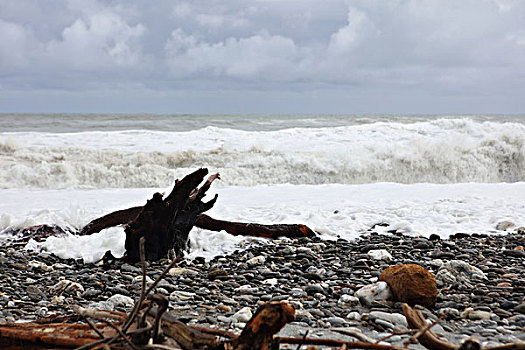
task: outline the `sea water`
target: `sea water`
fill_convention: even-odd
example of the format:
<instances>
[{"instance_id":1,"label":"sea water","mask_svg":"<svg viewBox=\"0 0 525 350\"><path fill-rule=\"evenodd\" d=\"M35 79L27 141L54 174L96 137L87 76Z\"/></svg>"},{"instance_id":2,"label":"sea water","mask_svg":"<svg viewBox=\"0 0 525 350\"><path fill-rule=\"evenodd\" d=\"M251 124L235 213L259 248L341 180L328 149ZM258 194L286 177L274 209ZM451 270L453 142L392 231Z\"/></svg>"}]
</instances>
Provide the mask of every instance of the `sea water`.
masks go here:
<instances>
[{"instance_id":1,"label":"sea water","mask_svg":"<svg viewBox=\"0 0 525 350\"><path fill-rule=\"evenodd\" d=\"M382 230L422 236L436 234L445 237L458 232L475 233L505 233L525 224L525 116L352 116L294 115L272 116L248 115L62 115L0 115L0 232L40 224L56 224L73 230L106 213L143 204L156 192L169 192L175 179L202 167L221 174L221 180L214 182L209 194L219 193L219 199L209 214L218 219L268 224L279 223L304 223L327 239L353 239L378 223L388 224ZM49 250L62 257L82 258L86 261L94 261L111 249L116 256L124 252L124 229L116 227L88 237L53 237L40 244L31 241L28 248ZM237 249L245 238L194 228L190 236L190 256L210 257ZM507 231L495 230L498 223L510 222Z\"/></svg>"}]
</instances>

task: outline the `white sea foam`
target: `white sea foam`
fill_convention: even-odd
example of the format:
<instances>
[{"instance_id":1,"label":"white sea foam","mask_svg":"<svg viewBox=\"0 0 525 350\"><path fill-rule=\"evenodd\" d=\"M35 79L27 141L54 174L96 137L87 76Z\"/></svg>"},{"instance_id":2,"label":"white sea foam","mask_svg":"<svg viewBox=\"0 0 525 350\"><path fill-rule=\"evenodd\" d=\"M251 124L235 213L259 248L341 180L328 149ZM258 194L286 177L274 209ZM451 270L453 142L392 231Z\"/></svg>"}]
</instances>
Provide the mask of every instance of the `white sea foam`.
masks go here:
<instances>
[{"instance_id":1,"label":"white sea foam","mask_svg":"<svg viewBox=\"0 0 525 350\"><path fill-rule=\"evenodd\" d=\"M221 173L223 185L290 184L323 184L332 183L349 184L383 182L411 183L506 182L525 181L525 125L518 123L481 122L468 119L440 119L411 123L381 122L359 125L316 128L294 128L271 131L248 131L211 127L186 132L128 131L65 133L40 133L34 132L0 133L0 188L127 188L168 186L173 180L198 167L207 167Z\"/></svg>"},{"instance_id":2,"label":"white sea foam","mask_svg":"<svg viewBox=\"0 0 525 350\"><path fill-rule=\"evenodd\" d=\"M268 223L304 223L319 233L326 239L344 238L353 239L377 223L388 223L389 227L381 227L385 231L395 229L410 235L428 236L434 233L444 238L456 232L481 233L505 233L494 229L500 221L509 221L515 224L510 231L519 226L525 226L525 182L508 184L412 184L408 185L387 183L356 185L281 185L243 187L233 186L211 189L210 193L219 192L219 200L209 213L212 217L235 221ZM96 217L112 211L142 204L156 190L152 189L112 189L108 190L64 190L58 191L0 190L3 199L0 205L0 210L3 214L0 229L25 227L30 223L60 223L73 227L79 227ZM106 250L111 250L117 255L123 252L123 235L121 229L113 229L100 234L81 238L70 236L63 238L50 238L42 244L43 248L65 257L83 258L90 262L100 258ZM191 255L209 257L239 248L237 243L251 239L243 237L234 237L226 233L194 229L190 235Z\"/></svg>"},{"instance_id":3,"label":"white sea foam","mask_svg":"<svg viewBox=\"0 0 525 350\"><path fill-rule=\"evenodd\" d=\"M382 231L396 230L413 235L437 234L444 237L457 232L492 233L499 222L508 221L514 224L509 230L525 224L525 125L520 118L458 118L394 117L354 119L321 117L245 118L205 116L201 118L140 117L128 120L126 116L111 116L91 119L76 115L73 119L88 131L76 132L68 116L48 116L43 119L47 128L39 129L38 123L26 128L21 117L10 124L15 130L0 133L0 232L41 224L56 224L73 230L102 215L120 209L143 204L156 191L168 192L174 180L202 166L221 174L222 179L214 184L210 192L218 192L220 197L210 214L216 218L235 221L267 223L304 223L328 239L341 237L351 240L378 223L388 223ZM107 249L122 255L124 235L121 228L114 228L89 237L54 237L28 247L51 251L62 257L82 258L88 261L97 260ZM208 257L231 251L248 238L195 229L190 234L190 257L198 255ZM171 126L162 132L164 123L176 124L182 121L186 126L181 130ZM109 117L113 130L99 131ZM48 132L57 121L62 123L57 132ZM244 127L231 130L238 123ZM216 121L220 127L208 125Z\"/></svg>"}]
</instances>

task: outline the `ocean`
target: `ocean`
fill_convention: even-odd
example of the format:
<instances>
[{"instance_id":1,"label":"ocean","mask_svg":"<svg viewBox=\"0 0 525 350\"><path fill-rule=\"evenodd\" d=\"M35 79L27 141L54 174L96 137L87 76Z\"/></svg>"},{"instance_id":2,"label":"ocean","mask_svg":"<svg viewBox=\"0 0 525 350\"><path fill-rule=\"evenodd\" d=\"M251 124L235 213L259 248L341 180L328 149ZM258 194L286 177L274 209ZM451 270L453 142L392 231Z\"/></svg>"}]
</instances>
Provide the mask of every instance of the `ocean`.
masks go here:
<instances>
[{"instance_id":1,"label":"ocean","mask_svg":"<svg viewBox=\"0 0 525 350\"><path fill-rule=\"evenodd\" d=\"M383 232L394 230L407 234L427 237L433 233L445 238L457 232L503 234L525 225L525 116L507 115L498 116L392 115L370 116L348 115L122 115L15 115L1 114L0 122L0 232L41 224L56 224L70 229L80 228L91 220L112 211L142 204L155 192L169 192L175 179L202 167L221 174L221 180L214 183L208 195L219 194L219 199L209 215L219 219L269 224L276 223L303 223L316 231L325 239L353 239L380 222L388 226L375 227ZM107 249L118 255L124 252L123 228L113 228L88 237L50 237L44 243L29 242L27 249L44 249L65 258L83 258L87 263L99 259ZM201 256L208 258L237 249L248 239L194 228L190 236L190 257ZM495 229L501 222L507 222L507 231ZM9 239L8 235L0 233L0 239Z\"/></svg>"}]
</instances>

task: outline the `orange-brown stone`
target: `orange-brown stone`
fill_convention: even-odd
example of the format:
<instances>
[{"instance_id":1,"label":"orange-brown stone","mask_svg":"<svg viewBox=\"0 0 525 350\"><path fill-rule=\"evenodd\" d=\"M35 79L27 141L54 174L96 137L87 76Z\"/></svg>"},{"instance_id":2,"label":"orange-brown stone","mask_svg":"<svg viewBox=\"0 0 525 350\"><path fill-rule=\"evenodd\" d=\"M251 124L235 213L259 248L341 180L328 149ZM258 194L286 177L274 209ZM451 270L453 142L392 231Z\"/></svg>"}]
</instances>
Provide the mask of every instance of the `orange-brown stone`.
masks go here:
<instances>
[{"instance_id":1,"label":"orange-brown stone","mask_svg":"<svg viewBox=\"0 0 525 350\"><path fill-rule=\"evenodd\" d=\"M424 306L430 306L436 301L437 295L437 285L435 276L424 268L415 264L407 264L401 265L391 266L382 271L379 277L379 281L384 281L389 285L396 300L413 305L418 304Z\"/></svg>"}]
</instances>

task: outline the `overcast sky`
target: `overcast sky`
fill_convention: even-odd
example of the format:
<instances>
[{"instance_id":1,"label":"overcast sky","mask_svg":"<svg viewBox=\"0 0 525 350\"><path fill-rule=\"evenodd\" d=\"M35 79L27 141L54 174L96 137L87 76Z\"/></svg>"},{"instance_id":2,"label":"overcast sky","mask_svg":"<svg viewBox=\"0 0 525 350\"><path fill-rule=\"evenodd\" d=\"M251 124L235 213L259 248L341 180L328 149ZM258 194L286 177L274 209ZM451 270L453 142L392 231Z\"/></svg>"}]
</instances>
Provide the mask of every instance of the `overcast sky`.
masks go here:
<instances>
[{"instance_id":1,"label":"overcast sky","mask_svg":"<svg viewBox=\"0 0 525 350\"><path fill-rule=\"evenodd\" d=\"M0 0L0 112L245 113L525 113L525 0L448 0L278 1L222 0L218 1L40 0Z\"/></svg>"}]
</instances>

